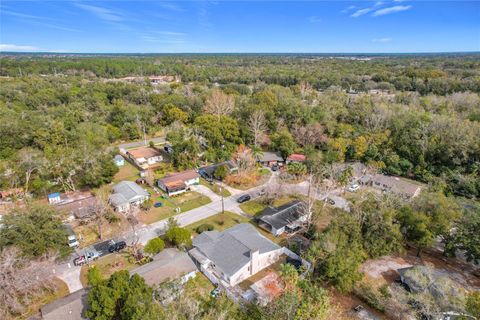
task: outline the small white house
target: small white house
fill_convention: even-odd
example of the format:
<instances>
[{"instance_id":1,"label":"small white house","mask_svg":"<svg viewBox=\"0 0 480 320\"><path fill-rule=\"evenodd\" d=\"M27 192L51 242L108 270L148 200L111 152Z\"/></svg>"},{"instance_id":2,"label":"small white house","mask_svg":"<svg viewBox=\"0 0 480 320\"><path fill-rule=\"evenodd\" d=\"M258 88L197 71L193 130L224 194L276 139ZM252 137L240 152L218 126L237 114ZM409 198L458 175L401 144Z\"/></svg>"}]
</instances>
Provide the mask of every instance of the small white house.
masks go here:
<instances>
[{"instance_id":1,"label":"small white house","mask_svg":"<svg viewBox=\"0 0 480 320\"><path fill-rule=\"evenodd\" d=\"M228 286L234 286L276 262L284 251L283 248L263 236L249 223L242 223L221 232L215 231L205 231L192 240L194 248L188 252L196 262L200 269L213 283L221 283Z\"/></svg>"},{"instance_id":2,"label":"small white house","mask_svg":"<svg viewBox=\"0 0 480 320\"><path fill-rule=\"evenodd\" d=\"M123 181L113 186L113 194L109 197L109 202L114 208L118 212L125 212L129 210L132 206L139 206L149 198L149 193L144 189L139 186L134 182L129 181Z\"/></svg>"},{"instance_id":3,"label":"small white house","mask_svg":"<svg viewBox=\"0 0 480 320\"><path fill-rule=\"evenodd\" d=\"M49 204L55 204L61 202L61 194L58 192L54 192L56 193L49 194L48 197Z\"/></svg>"},{"instance_id":4,"label":"small white house","mask_svg":"<svg viewBox=\"0 0 480 320\"><path fill-rule=\"evenodd\" d=\"M187 191L190 189L190 186L199 184L199 180L200 176L195 170L188 170L182 172L171 174L162 179L158 180L158 185L160 189L166 192L170 196L178 195Z\"/></svg>"},{"instance_id":5,"label":"small white house","mask_svg":"<svg viewBox=\"0 0 480 320\"><path fill-rule=\"evenodd\" d=\"M150 166L163 160L162 154L157 149L150 147L140 147L140 148L129 150L126 153L131 160L133 160L136 165L143 169L148 169Z\"/></svg>"}]
</instances>

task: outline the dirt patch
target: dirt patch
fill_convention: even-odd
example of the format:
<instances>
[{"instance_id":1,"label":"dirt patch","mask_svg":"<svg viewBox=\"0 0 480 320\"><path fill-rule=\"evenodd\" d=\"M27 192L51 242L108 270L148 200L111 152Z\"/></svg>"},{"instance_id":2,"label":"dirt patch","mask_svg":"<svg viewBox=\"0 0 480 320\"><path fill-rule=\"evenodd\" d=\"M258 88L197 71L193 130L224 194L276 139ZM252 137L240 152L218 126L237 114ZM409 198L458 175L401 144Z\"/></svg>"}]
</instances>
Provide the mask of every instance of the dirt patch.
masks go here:
<instances>
[{"instance_id":1,"label":"dirt patch","mask_svg":"<svg viewBox=\"0 0 480 320\"><path fill-rule=\"evenodd\" d=\"M397 269L418 265L430 266L443 273L466 288L480 288L480 278L476 277L472 274L473 270L472 266L458 259L452 258L446 258L442 256L440 252L430 250L426 252L422 253L421 257L416 257L416 250L412 249L407 251L406 255L402 256L386 256L378 259L365 261L360 270L365 273L367 277L375 279L383 278L388 284L399 278Z\"/></svg>"},{"instance_id":2,"label":"dirt patch","mask_svg":"<svg viewBox=\"0 0 480 320\"><path fill-rule=\"evenodd\" d=\"M373 309L368 306L361 300L353 294L342 294L333 288L329 288L328 290L330 294L332 303L337 310L338 310L337 319L389 319L383 314ZM357 314L353 309L359 305L363 306L365 311L363 317L361 314Z\"/></svg>"}]
</instances>

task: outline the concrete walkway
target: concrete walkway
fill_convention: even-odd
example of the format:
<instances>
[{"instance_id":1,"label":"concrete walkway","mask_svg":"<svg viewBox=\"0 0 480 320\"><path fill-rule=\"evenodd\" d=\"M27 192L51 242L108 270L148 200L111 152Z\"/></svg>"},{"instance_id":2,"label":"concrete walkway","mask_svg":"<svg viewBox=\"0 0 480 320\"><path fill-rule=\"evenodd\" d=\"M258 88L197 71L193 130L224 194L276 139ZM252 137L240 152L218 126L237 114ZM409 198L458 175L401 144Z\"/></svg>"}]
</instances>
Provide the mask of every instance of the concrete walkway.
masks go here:
<instances>
[{"instance_id":1,"label":"concrete walkway","mask_svg":"<svg viewBox=\"0 0 480 320\"><path fill-rule=\"evenodd\" d=\"M72 266L72 267L65 270L57 275L60 279L66 283L68 287L70 293L72 293L79 290L83 288L83 286L80 280L80 275L81 269L80 267Z\"/></svg>"}]
</instances>

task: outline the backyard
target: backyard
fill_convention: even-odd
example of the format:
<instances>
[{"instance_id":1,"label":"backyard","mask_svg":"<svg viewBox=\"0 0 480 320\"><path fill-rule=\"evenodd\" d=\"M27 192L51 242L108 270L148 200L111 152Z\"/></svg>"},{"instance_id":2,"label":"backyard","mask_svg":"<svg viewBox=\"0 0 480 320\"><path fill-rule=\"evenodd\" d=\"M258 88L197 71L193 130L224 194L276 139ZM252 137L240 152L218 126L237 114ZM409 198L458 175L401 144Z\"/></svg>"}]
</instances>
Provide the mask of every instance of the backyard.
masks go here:
<instances>
[{"instance_id":1,"label":"backyard","mask_svg":"<svg viewBox=\"0 0 480 320\"><path fill-rule=\"evenodd\" d=\"M145 212L141 212L138 216L138 220L144 224L148 224L171 217L177 214L185 212L204 205L210 203L211 199L194 191L190 191L174 197L158 196L152 196L154 203L162 203L161 207L152 206L151 209ZM175 212L175 208L180 208L180 212Z\"/></svg>"},{"instance_id":2,"label":"backyard","mask_svg":"<svg viewBox=\"0 0 480 320\"><path fill-rule=\"evenodd\" d=\"M129 181L134 181L140 177L139 172L139 170L127 161L125 161L125 165L120 167L119 166L119 170L115 176L114 175L113 182L116 183L126 180Z\"/></svg>"}]
</instances>

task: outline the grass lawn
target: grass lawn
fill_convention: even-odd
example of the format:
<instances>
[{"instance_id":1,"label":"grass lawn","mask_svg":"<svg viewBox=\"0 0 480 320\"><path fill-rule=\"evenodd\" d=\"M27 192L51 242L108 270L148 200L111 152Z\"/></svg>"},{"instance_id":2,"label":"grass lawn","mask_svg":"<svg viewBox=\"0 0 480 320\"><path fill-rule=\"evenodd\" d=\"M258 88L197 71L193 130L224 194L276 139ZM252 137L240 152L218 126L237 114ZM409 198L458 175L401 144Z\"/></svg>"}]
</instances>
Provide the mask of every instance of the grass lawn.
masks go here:
<instances>
[{"instance_id":1,"label":"grass lawn","mask_svg":"<svg viewBox=\"0 0 480 320\"><path fill-rule=\"evenodd\" d=\"M233 212L225 211L222 218L222 213L219 213L208 218L199 221L186 227L195 235L197 235L196 231L195 231L197 227L203 224L210 224L215 228L213 230L222 231L235 225L239 223L247 222L250 220Z\"/></svg>"},{"instance_id":2,"label":"grass lawn","mask_svg":"<svg viewBox=\"0 0 480 320\"><path fill-rule=\"evenodd\" d=\"M195 278L194 278L190 280L186 283L184 288L184 292L188 292L188 294L197 294L201 296L208 296L210 293L215 287L208 279L208 278L199 271L198 271Z\"/></svg>"},{"instance_id":3,"label":"grass lawn","mask_svg":"<svg viewBox=\"0 0 480 320\"><path fill-rule=\"evenodd\" d=\"M262 212L262 211L268 206L264 204L259 200L252 200L244 203L240 204L240 208L247 214L253 216L255 216ZM287 203L296 199L295 197L291 196L284 196L274 200L273 206L275 207L283 205Z\"/></svg>"},{"instance_id":4,"label":"grass lawn","mask_svg":"<svg viewBox=\"0 0 480 320\"><path fill-rule=\"evenodd\" d=\"M150 224L154 222L168 218L178 214L175 210L175 208L180 207L180 213L185 212L204 205L210 203L211 199L198 193L193 191L190 191L174 197L163 198L160 196L153 196L152 198L154 202L162 202L164 206L157 208L153 207L147 212L141 212L138 216L139 221L145 224Z\"/></svg>"},{"instance_id":5,"label":"grass lawn","mask_svg":"<svg viewBox=\"0 0 480 320\"><path fill-rule=\"evenodd\" d=\"M57 278L54 278L53 281L56 287L56 289L52 291L46 289L44 295L40 296L37 298L30 301L27 311L22 315L15 318L16 319L27 319L39 312L40 308L49 303L60 298L64 297L69 294L69 289L65 282Z\"/></svg>"},{"instance_id":6,"label":"grass lawn","mask_svg":"<svg viewBox=\"0 0 480 320\"><path fill-rule=\"evenodd\" d=\"M110 254L97 260L90 264L90 266L86 265L82 266L81 271L80 278L81 282L84 287L87 285L87 273L89 268L93 266L97 266L101 274L104 278L108 278L112 274L117 271L124 270L130 270L138 266L135 264L128 261L129 254L125 252L126 253L116 253Z\"/></svg>"},{"instance_id":7,"label":"grass lawn","mask_svg":"<svg viewBox=\"0 0 480 320\"><path fill-rule=\"evenodd\" d=\"M80 247L85 247L97 242L100 241L98 232L98 228L94 221L90 223L85 225L80 225L73 227L76 234L79 239ZM112 223L104 222L103 227L103 238L106 239L113 237L121 232L126 229L128 225L126 221L121 214L116 215L120 218L120 221Z\"/></svg>"},{"instance_id":8,"label":"grass lawn","mask_svg":"<svg viewBox=\"0 0 480 320\"><path fill-rule=\"evenodd\" d=\"M220 196L223 194L224 197L228 197L231 196L231 193L226 189L224 187L222 191L220 191L221 187L216 184L211 184L207 181L205 179L201 178L200 180L200 184L207 187L215 193Z\"/></svg>"},{"instance_id":9,"label":"grass lawn","mask_svg":"<svg viewBox=\"0 0 480 320\"><path fill-rule=\"evenodd\" d=\"M120 167L119 166L119 171L114 177L112 182L117 183L124 180L130 181L134 181L140 177L139 172L139 170L127 161L125 161L125 165Z\"/></svg>"}]
</instances>

